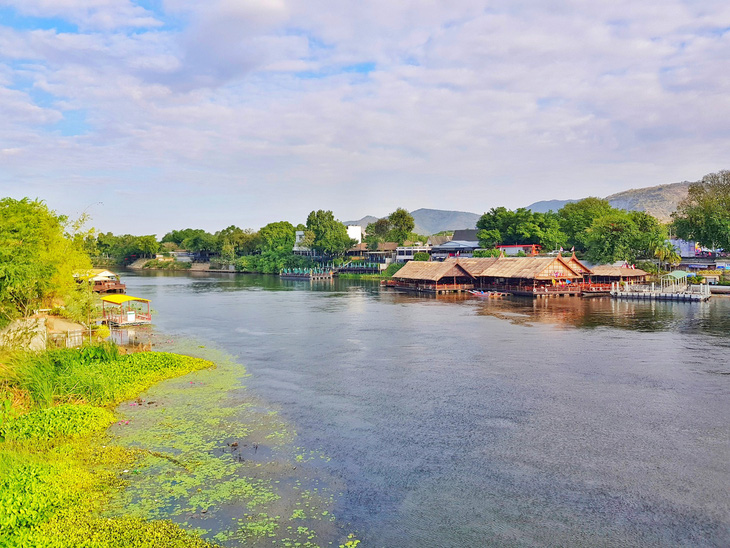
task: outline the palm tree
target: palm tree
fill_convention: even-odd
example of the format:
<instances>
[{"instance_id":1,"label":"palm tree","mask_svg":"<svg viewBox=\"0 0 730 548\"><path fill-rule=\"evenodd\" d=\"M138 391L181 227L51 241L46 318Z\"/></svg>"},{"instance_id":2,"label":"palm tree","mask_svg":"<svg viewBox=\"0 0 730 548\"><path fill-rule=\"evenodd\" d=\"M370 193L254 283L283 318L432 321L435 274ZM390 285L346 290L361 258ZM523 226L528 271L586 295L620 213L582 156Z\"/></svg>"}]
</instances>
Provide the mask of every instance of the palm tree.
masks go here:
<instances>
[{"instance_id":1,"label":"palm tree","mask_svg":"<svg viewBox=\"0 0 730 548\"><path fill-rule=\"evenodd\" d=\"M665 241L654 247L654 255L659 261L659 268L662 269L662 263L666 263L667 266L678 264L681 260L681 258L677 252L676 248L669 241Z\"/></svg>"}]
</instances>

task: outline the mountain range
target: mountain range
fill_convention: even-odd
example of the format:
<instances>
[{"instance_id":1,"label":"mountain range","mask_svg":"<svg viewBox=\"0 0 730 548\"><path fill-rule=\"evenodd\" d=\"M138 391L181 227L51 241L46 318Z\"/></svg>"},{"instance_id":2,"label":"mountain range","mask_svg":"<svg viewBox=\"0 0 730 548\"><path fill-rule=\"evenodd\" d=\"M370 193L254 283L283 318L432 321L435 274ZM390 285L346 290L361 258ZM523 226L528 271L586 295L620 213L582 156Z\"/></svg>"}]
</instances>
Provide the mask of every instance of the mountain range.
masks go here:
<instances>
[{"instance_id":1,"label":"mountain range","mask_svg":"<svg viewBox=\"0 0 730 548\"><path fill-rule=\"evenodd\" d=\"M675 211L680 201L686 197L690 182L682 182L637 189L632 189L610 195L605 198L613 207L633 211L645 211L664 222L669 222L672 211ZM415 225L414 232L425 235L429 235L448 230L466 229L475 228L477 222L481 215L475 213L421 208L410 212L414 219ZM578 199L570 200L554 200L538 201L525 207L535 212L557 211L566 204L578 201ZM346 225L358 225L365 229L367 225L377 220L375 216L366 216L359 220L345 222Z\"/></svg>"}]
</instances>

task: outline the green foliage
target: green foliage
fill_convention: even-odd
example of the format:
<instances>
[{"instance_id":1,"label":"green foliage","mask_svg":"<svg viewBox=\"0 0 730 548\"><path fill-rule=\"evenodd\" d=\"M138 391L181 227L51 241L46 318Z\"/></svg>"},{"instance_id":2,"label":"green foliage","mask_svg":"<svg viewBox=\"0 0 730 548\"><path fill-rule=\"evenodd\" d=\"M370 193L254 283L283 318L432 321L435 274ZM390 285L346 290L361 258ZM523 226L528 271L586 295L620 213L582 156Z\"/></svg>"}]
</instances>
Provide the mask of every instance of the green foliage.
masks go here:
<instances>
[{"instance_id":1,"label":"green foliage","mask_svg":"<svg viewBox=\"0 0 730 548\"><path fill-rule=\"evenodd\" d=\"M368 245L368 249L377 249L379 243L386 242L397 242L400 246L408 239L412 241L421 241L423 237L412 232L415 225L414 219L406 209L398 208L387 217L379 219L366 227L366 231L365 241Z\"/></svg>"},{"instance_id":2,"label":"green foliage","mask_svg":"<svg viewBox=\"0 0 730 548\"><path fill-rule=\"evenodd\" d=\"M481 247L490 248L500 244L506 245L523 244L539 244L545 247L550 247L564 244L567 236L561 231L558 215L551 212L545 213L535 213L525 208L520 208L514 211L510 211L503 207L492 208L492 209L481 217L477 223L479 243Z\"/></svg>"},{"instance_id":3,"label":"green foliage","mask_svg":"<svg viewBox=\"0 0 730 548\"><path fill-rule=\"evenodd\" d=\"M334 218L334 214L330 211L319 210L310 212L307 219L307 230L311 232L313 237L310 247L320 253L327 256L341 256L356 243L351 239L347 233L347 229L344 224Z\"/></svg>"},{"instance_id":4,"label":"green foliage","mask_svg":"<svg viewBox=\"0 0 730 548\"><path fill-rule=\"evenodd\" d=\"M262 252L275 252L291 254L295 243L295 235L296 229L292 224L286 221L280 221L267 224L259 230L259 247Z\"/></svg>"},{"instance_id":5,"label":"green foliage","mask_svg":"<svg viewBox=\"0 0 730 548\"><path fill-rule=\"evenodd\" d=\"M53 350L40 355L27 355L19 358L13 369L13 377L8 382L28 392L33 403L40 407L47 407L59 402L83 401L101 406L113 404L133 397L159 380L212 366L210 362L190 357L158 352L147 352L116 356L113 345L87 347L82 350L72 349Z\"/></svg>"},{"instance_id":6,"label":"green foliage","mask_svg":"<svg viewBox=\"0 0 730 548\"><path fill-rule=\"evenodd\" d=\"M496 257L500 256L501 253L499 249L478 249L473 252L473 257L477 258Z\"/></svg>"},{"instance_id":7,"label":"green foliage","mask_svg":"<svg viewBox=\"0 0 730 548\"><path fill-rule=\"evenodd\" d=\"M679 237L689 240L695 240L703 246L713 249L721 248L726 250L730 250L730 170L724 170L717 173L708 174L700 181L689 186L687 198L680 203L675 213L672 214L674 229Z\"/></svg>"},{"instance_id":8,"label":"green foliage","mask_svg":"<svg viewBox=\"0 0 730 548\"><path fill-rule=\"evenodd\" d=\"M27 317L36 308L48 307L55 298L68 303L76 297L77 286L72 275L91 268L90 260L83 250L84 241L67 232L69 225L68 219L51 211L43 202L36 200L3 198L0 202L0 327L16 317Z\"/></svg>"},{"instance_id":9,"label":"green foliage","mask_svg":"<svg viewBox=\"0 0 730 548\"><path fill-rule=\"evenodd\" d=\"M586 250L588 246L588 235L586 231L592 225L594 220L598 218L609 214L616 211L606 200L590 197L573 203L569 203L564 206L558 212L561 230L566 235L566 240L580 250Z\"/></svg>"},{"instance_id":10,"label":"green foliage","mask_svg":"<svg viewBox=\"0 0 730 548\"><path fill-rule=\"evenodd\" d=\"M215 235L217 242L217 251L222 261L233 263L236 257L247 254L251 254L261 246L261 238L259 232L255 232L251 229L242 229L232 225L218 232Z\"/></svg>"},{"instance_id":11,"label":"green foliage","mask_svg":"<svg viewBox=\"0 0 730 548\"><path fill-rule=\"evenodd\" d=\"M192 262L187 262L172 260L165 260L153 259L146 262L143 266L144 269L152 269L175 270L189 270L192 266Z\"/></svg>"},{"instance_id":12,"label":"green foliage","mask_svg":"<svg viewBox=\"0 0 730 548\"><path fill-rule=\"evenodd\" d=\"M56 437L67 436L75 436L107 428L115 419L113 413L107 409L85 405L66 404L48 408L34 410L7 422L6 426L0 430L0 438L4 437L5 441L13 441L33 439L38 440L48 440Z\"/></svg>"},{"instance_id":13,"label":"green foliage","mask_svg":"<svg viewBox=\"0 0 730 548\"><path fill-rule=\"evenodd\" d=\"M666 232L656 219L643 212L628 212L620 210L614 210L610 213L596 218L586 232L585 240L587 247L586 256L589 261L597 263L609 263L617 261L626 261L634 264L639 258L653 258L657 249L665 244Z\"/></svg>"},{"instance_id":14,"label":"green foliage","mask_svg":"<svg viewBox=\"0 0 730 548\"><path fill-rule=\"evenodd\" d=\"M383 272L384 277L385 276L392 276L399 270L403 267L405 263L391 263Z\"/></svg>"},{"instance_id":15,"label":"green foliage","mask_svg":"<svg viewBox=\"0 0 730 548\"><path fill-rule=\"evenodd\" d=\"M253 272L269 274L278 274L282 269L289 268L307 268L313 266L313 262L310 258L295 255L290 251L280 250L282 251L266 251L258 255L248 255L238 258L234 263L237 271L242 272Z\"/></svg>"},{"instance_id":16,"label":"green foliage","mask_svg":"<svg viewBox=\"0 0 730 548\"><path fill-rule=\"evenodd\" d=\"M154 235L141 236L137 236L129 234L117 235L109 233L101 233L97 235L95 245L88 247L93 248L95 257L109 258L118 263L130 263L139 258L152 257L159 251L161 246Z\"/></svg>"},{"instance_id":17,"label":"green foliage","mask_svg":"<svg viewBox=\"0 0 730 548\"><path fill-rule=\"evenodd\" d=\"M414 255L413 260L418 261L427 261L431 258L430 257L429 253L425 252L416 252Z\"/></svg>"}]
</instances>

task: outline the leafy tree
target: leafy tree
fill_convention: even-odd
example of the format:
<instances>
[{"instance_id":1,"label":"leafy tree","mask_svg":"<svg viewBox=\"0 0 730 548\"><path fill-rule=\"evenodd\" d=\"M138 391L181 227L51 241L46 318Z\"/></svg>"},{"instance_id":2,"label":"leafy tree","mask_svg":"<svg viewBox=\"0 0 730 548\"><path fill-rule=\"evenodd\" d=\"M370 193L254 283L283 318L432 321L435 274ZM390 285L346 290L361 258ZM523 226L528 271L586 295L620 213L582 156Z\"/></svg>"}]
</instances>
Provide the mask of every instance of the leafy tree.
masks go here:
<instances>
[{"instance_id":1,"label":"leafy tree","mask_svg":"<svg viewBox=\"0 0 730 548\"><path fill-rule=\"evenodd\" d=\"M413 260L418 261L428 261L430 257L430 255L426 252L415 252Z\"/></svg>"},{"instance_id":2,"label":"leafy tree","mask_svg":"<svg viewBox=\"0 0 730 548\"><path fill-rule=\"evenodd\" d=\"M311 248L325 255L334 256L339 256L343 254L357 242L349 237L345 224L335 219L332 211L317 210L319 211L312 211L308 216L306 225L308 230L312 232L313 238Z\"/></svg>"},{"instance_id":3,"label":"leafy tree","mask_svg":"<svg viewBox=\"0 0 730 548\"><path fill-rule=\"evenodd\" d=\"M566 240L580 250L587 250L587 243L588 235L586 231L593 223L595 219L616 211L606 200L593 197L589 197L574 203L569 203L559 210L557 214L560 224L561 231L565 234Z\"/></svg>"},{"instance_id":4,"label":"leafy tree","mask_svg":"<svg viewBox=\"0 0 730 548\"><path fill-rule=\"evenodd\" d=\"M188 251L207 257L215 253L217 249L217 240L215 236L201 229L198 229L189 234L182 242L181 246Z\"/></svg>"},{"instance_id":5,"label":"leafy tree","mask_svg":"<svg viewBox=\"0 0 730 548\"><path fill-rule=\"evenodd\" d=\"M21 200L7 198L0 200L0 325L18 317L28 317L34 308L49 307L60 300L67 304L78 297L83 285L76 284L73 275L91 268L90 260L82 249L83 241L67 231L70 224L67 217L52 212L42 201L25 198Z\"/></svg>"},{"instance_id":6,"label":"leafy tree","mask_svg":"<svg viewBox=\"0 0 730 548\"><path fill-rule=\"evenodd\" d=\"M296 229L292 224L286 221L280 221L267 224L259 230L260 241L259 245L262 252L269 251L275 251L291 253L295 243L295 235Z\"/></svg>"},{"instance_id":7,"label":"leafy tree","mask_svg":"<svg viewBox=\"0 0 730 548\"><path fill-rule=\"evenodd\" d=\"M416 225L413 218L408 211L402 208L398 208L388 216L388 220L390 227L389 238L401 245L402 245Z\"/></svg>"},{"instance_id":8,"label":"leafy tree","mask_svg":"<svg viewBox=\"0 0 730 548\"><path fill-rule=\"evenodd\" d=\"M372 223L368 224L365 231L366 235L364 239L368 246L368 248L372 250L377 249L379 243L387 241L391 230L391 224L389 218L382 218Z\"/></svg>"},{"instance_id":9,"label":"leafy tree","mask_svg":"<svg viewBox=\"0 0 730 548\"><path fill-rule=\"evenodd\" d=\"M591 262L600 263L609 263L622 260L630 262L635 261L636 256L632 248L632 243L638 236L636 226L626 212L615 210L615 212L596 218L586 231L587 257Z\"/></svg>"},{"instance_id":10,"label":"leafy tree","mask_svg":"<svg viewBox=\"0 0 730 548\"><path fill-rule=\"evenodd\" d=\"M689 240L695 240L705 247L713 249L721 248L725 250L730 250L730 171L724 170L717 173L708 174L700 181L690 185L687 198L681 202L672 217L674 229L679 237Z\"/></svg>"},{"instance_id":11,"label":"leafy tree","mask_svg":"<svg viewBox=\"0 0 730 548\"><path fill-rule=\"evenodd\" d=\"M497 249L478 249L473 252L473 257L478 258L494 257L498 257L501 253L501 251Z\"/></svg>"},{"instance_id":12,"label":"leafy tree","mask_svg":"<svg viewBox=\"0 0 730 548\"><path fill-rule=\"evenodd\" d=\"M521 208L511 211L503 207L493 208L481 217L477 223L480 246L487 248L500 244L509 245L538 243L544 247L551 247L565 242L565 236L561 230L558 217L552 213L535 213L525 208Z\"/></svg>"},{"instance_id":13,"label":"leafy tree","mask_svg":"<svg viewBox=\"0 0 730 548\"><path fill-rule=\"evenodd\" d=\"M258 232L255 232L251 229L242 229L233 225L215 233L217 241L217 251L224 259L232 261L237 256L253 253L260 245L260 237Z\"/></svg>"}]
</instances>

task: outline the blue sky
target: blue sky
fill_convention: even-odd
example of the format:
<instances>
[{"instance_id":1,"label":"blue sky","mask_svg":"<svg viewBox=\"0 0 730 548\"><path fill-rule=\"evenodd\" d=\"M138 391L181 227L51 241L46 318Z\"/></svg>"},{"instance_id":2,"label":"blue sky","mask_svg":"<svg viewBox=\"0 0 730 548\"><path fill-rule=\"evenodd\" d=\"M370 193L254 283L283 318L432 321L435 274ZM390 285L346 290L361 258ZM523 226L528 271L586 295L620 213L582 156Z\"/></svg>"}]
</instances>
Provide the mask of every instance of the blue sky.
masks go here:
<instances>
[{"instance_id":1,"label":"blue sky","mask_svg":"<svg viewBox=\"0 0 730 548\"><path fill-rule=\"evenodd\" d=\"M724 1L603 2L455 0L451 2L273 0L0 0L0 188L3 196L42 198L55 210L74 216L86 210L97 229L119 233L158 233L190 226L215 231L232 224L255 229L273 220L303 221L311 209L330 209L343 221L421 207L481 212L502 204L513 209L541 199L605 196L626 189L702 178L704 174L728 168L730 101L730 6Z\"/></svg>"}]
</instances>

